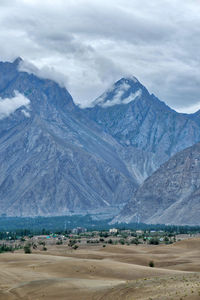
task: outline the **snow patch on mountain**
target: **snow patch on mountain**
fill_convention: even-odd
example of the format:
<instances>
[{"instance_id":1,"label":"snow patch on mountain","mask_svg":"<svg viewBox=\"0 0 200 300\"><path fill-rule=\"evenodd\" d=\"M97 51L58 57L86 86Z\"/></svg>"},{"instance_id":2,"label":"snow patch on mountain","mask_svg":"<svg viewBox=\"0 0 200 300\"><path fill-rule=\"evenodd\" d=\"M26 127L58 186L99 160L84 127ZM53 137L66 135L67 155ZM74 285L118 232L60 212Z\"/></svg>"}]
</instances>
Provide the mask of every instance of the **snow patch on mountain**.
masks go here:
<instances>
[{"instance_id":1,"label":"snow patch on mountain","mask_svg":"<svg viewBox=\"0 0 200 300\"><path fill-rule=\"evenodd\" d=\"M3 119L7 117L16 111L18 108L23 107L29 108L30 102L31 101L22 94L17 91L14 91L14 95L16 95L12 98L6 98L2 99L0 96L0 119ZM25 115L30 117L30 114L25 110L23 110Z\"/></svg>"}]
</instances>

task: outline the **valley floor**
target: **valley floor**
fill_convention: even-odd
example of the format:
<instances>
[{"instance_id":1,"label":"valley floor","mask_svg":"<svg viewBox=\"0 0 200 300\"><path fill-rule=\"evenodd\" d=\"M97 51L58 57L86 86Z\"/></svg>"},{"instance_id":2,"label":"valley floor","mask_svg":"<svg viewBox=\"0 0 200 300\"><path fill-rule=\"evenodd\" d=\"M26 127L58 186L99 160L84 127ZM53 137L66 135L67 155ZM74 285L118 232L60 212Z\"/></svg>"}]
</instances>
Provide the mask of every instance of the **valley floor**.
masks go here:
<instances>
[{"instance_id":1,"label":"valley floor","mask_svg":"<svg viewBox=\"0 0 200 300\"><path fill-rule=\"evenodd\" d=\"M167 300L182 299L193 300L200 299L200 239L191 239L178 242L174 244L153 246L149 245L108 245L105 247L94 245L85 245L76 250L70 250L64 245L51 245L46 252L37 250L31 254L24 254L21 250L14 253L10 253L0 254L0 300L24 299L25 300L55 299L80 300L113 300L121 299L126 300L146 299ZM149 260L153 260L155 264L154 268L149 267Z\"/></svg>"}]
</instances>

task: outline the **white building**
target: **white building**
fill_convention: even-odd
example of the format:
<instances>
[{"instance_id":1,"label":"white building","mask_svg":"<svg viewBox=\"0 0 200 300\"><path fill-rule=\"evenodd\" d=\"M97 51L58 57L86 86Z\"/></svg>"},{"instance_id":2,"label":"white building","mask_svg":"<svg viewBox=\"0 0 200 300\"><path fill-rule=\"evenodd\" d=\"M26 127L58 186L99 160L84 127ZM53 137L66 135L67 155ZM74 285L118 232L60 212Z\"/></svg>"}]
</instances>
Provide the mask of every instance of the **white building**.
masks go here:
<instances>
[{"instance_id":1,"label":"white building","mask_svg":"<svg viewBox=\"0 0 200 300\"><path fill-rule=\"evenodd\" d=\"M114 228L113 228L109 230L109 233L113 234L118 233L118 229Z\"/></svg>"}]
</instances>

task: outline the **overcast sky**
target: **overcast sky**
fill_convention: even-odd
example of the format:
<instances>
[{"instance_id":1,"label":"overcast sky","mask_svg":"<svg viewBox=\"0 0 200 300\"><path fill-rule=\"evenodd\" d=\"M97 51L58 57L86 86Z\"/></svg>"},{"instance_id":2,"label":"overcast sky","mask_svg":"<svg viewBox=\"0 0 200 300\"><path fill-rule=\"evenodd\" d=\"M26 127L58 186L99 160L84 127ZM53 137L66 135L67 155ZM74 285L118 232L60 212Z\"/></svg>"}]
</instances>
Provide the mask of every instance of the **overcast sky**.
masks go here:
<instances>
[{"instance_id":1,"label":"overcast sky","mask_svg":"<svg viewBox=\"0 0 200 300\"><path fill-rule=\"evenodd\" d=\"M0 0L0 60L11 60L19 56L41 69L43 73L56 79L68 88L76 102L88 103L99 95L115 81L126 75L134 75L153 93L172 107L180 111L193 112L200 108L200 0L192 0L81 0Z\"/></svg>"}]
</instances>

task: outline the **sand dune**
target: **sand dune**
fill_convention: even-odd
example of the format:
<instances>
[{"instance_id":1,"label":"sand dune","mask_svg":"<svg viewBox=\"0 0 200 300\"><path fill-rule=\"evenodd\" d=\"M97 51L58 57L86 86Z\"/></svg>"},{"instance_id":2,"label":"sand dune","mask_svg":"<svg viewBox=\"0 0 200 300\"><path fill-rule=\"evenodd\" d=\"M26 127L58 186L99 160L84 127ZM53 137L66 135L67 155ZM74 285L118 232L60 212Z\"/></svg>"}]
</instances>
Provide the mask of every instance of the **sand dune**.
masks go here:
<instances>
[{"instance_id":1,"label":"sand dune","mask_svg":"<svg viewBox=\"0 0 200 300\"><path fill-rule=\"evenodd\" d=\"M74 251L69 250L65 245L49 247L47 253L36 250L34 254L12 253L0 254L0 300L21 299L33 300L38 299L71 299L75 300L106 299L181 299L200 299L200 239L191 239L186 241L178 242L172 245L151 246L147 245L131 246L111 245L104 248L97 246L88 247L86 246ZM154 260L155 264L155 268L150 268L148 264L150 260Z\"/></svg>"}]
</instances>

